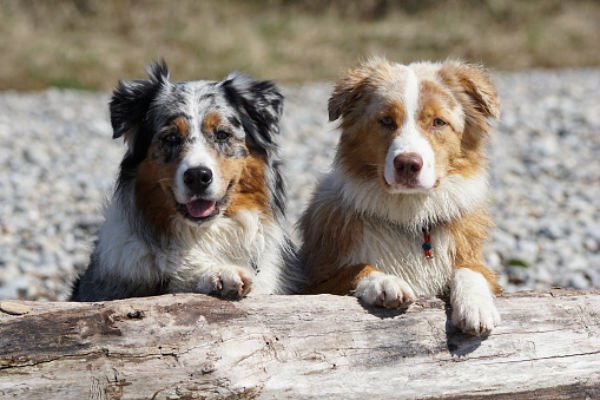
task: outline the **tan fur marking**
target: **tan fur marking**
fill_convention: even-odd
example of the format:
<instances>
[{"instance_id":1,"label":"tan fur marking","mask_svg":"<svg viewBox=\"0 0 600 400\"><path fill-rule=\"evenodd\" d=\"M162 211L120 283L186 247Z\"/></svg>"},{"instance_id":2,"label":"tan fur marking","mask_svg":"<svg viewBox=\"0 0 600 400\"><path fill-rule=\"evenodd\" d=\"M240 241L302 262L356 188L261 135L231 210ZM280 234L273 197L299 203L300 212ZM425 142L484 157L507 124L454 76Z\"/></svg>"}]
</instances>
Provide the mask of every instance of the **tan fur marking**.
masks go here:
<instances>
[{"instance_id":1,"label":"tan fur marking","mask_svg":"<svg viewBox=\"0 0 600 400\"><path fill-rule=\"evenodd\" d=\"M482 142L489 130L488 118L498 116L498 101L495 88L483 70L472 66L450 62L436 65L430 70L417 70L417 74L423 73L419 94L419 105L417 123L420 133L430 142L435 154L437 178L443 179L451 173L469 177L479 174L486 168ZM404 109L400 100L403 89L392 65L383 59L375 59L349 71L336 85L329 102L330 121L343 116L341 127L342 133L338 148L337 157L345 175L352 178L365 180L380 179L384 186L383 171L387 151L396 133L383 130L379 120L384 114L393 114L399 127L403 125ZM374 270L367 264L344 266L341 261L362 239L363 224L361 217L344 208L323 188L324 193L315 196L299 222L304 241L300 258L309 271L312 284L310 293L326 293L346 294L353 290L358 280ZM495 293L500 293L501 289L497 282L495 274L486 267L483 260L483 246L492 223L484 210L480 209L447 224L455 246L453 255L455 268L468 268L481 273ZM438 116L450 124L443 127L433 127L432 122Z\"/></svg>"},{"instance_id":2,"label":"tan fur marking","mask_svg":"<svg viewBox=\"0 0 600 400\"><path fill-rule=\"evenodd\" d=\"M173 119L173 124L177 129L181 136L186 137L188 136L189 132L189 128L187 119L184 117L179 117L174 120Z\"/></svg>"},{"instance_id":3,"label":"tan fur marking","mask_svg":"<svg viewBox=\"0 0 600 400\"><path fill-rule=\"evenodd\" d=\"M461 143L462 147L462 151L458 154L450 158L450 165L449 172L452 173L461 175L468 178L478 174L485 169L485 164L486 160L482 152L478 150L466 149L465 147L470 145L464 143L470 141L463 139Z\"/></svg>"},{"instance_id":4,"label":"tan fur marking","mask_svg":"<svg viewBox=\"0 0 600 400\"><path fill-rule=\"evenodd\" d=\"M451 124L440 128L432 126L435 118L441 118L447 122L449 112L443 100L437 97L439 91L434 91L427 93L422 93L420 101L420 113L417 121L422 135L426 138L432 147L435 155L435 164L436 178L443 179L447 174L452 173L452 161L460 156L461 146L461 133L454 130Z\"/></svg>"},{"instance_id":5,"label":"tan fur marking","mask_svg":"<svg viewBox=\"0 0 600 400\"><path fill-rule=\"evenodd\" d=\"M472 106L485 117L499 118L499 102L496 89L487 73L483 68L473 65L456 62L448 62L443 64L440 74L442 80L448 84L455 85L460 85L463 91L470 97Z\"/></svg>"},{"instance_id":6,"label":"tan fur marking","mask_svg":"<svg viewBox=\"0 0 600 400\"><path fill-rule=\"evenodd\" d=\"M215 112L211 112L206 115L203 120L201 129L205 134L213 133L215 129L219 127L222 123L222 119L219 113Z\"/></svg>"},{"instance_id":7,"label":"tan fur marking","mask_svg":"<svg viewBox=\"0 0 600 400\"><path fill-rule=\"evenodd\" d=\"M376 124L370 124L364 131L360 129L345 130L344 139L339 142L338 156L340 161L349 175L359 180L383 179L383 168L386 152L393 137L390 133L386 141L378 140L372 137L368 132L369 126L373 129L381 130L381 127ZM373 134L379 133L376 130Z\"/></svg>"},{"instance_id":8,"label":"tan fur marking","mask_svg":"<svg viewBox=\"0 0 600 400\"><path fill-rule=\"evenodd\" d=\"M147 157L139 166L137 170L135 185L135 192L136 206L142 213L147 221L160 233L166 234L168 236L170 232L171 221L177 214L171 194L169 192L173 184L173 178L177 164L176 163L164 164L157 164L151 157Z\"/></svg>"},{"instance_id":9,"label":"tan fur marking","mask_svg":"<svg viewBox=\"0 0 600 400\"><path fill-rule=\"evenodd\" d=\"M482 144L490 129L488 118L499 118L499 102L495 87L483 69L470 65L450 62L443 64L438 75L451 91L453 95L462 106L465 117L465 126L462 141L462 151L466 159L470 159L472 165L474 161L483 161L482 154ZM467 176L471 172L469 167L463 163L455 167Z\"/></svg>"},{"instance_id":10,"label":"tan fur marking","mask_svg":"<svg viewBox=\"0 0 600 400\"><path fill-rule=\"evenodd\" d=\"M400 127L404 124L406 117L406 111L404 105L397 101L390 101L383 109L376 121L378 123L380 119L385 116L391 116L394 120L396 124L396 127Z\"/></svg>"},{"instance_id":11,"label":"tan fur marking","mask_svg":"<svg viewBox=\"0 0 600 400\"><path fill-rule=\"evenodd\" d=\"M361 279L366 277L373 272L381 272L380 270L368 264L357 264L359 265L346 266L337 270L336 274L322 281L314 283L309 289L308 294L314 294L325 293L339 295L347 295L352 293L356 288Z\"/></svg>"},{"instance_id":12,"label":"tan fur marking","mask_svg":"<svg viewBox=\"0 0 600 400\"><path fill-rule=\"evenodd\" d=\"M261 211L263 215L271 215L271 209L269 203L269 196L265 176L265 161L258 155L251 154L246 160L241 172L241 175L235 187L230 204L224 215L232 215L241 210L253 209ZM239 160L232 160L239 163L244 161Z\"/></svg>"},{"instance_id":13,"label":"tan fur marking","mask_svg":"<svg viewBox=\"0 0 600 400\"><path fill-rule=\"evenodd\" d=\"M395 122L397 127L402 126L406 117L404 107L400 102L391 101L383 107L374 118L370 119L365 118L352 124L344 127L338 150L339 159L348 174L354 178L361 180L379 179L386 186L383 174L385 159L388 149L398 132L381 125L380 121L383 117L390 116Z\"/></svg>"},{"instance_id":14,"label":"tan fur marking","mask_svg":"<svg viewBox=\"0 0 600 400\"><path fill-rule=\"evenodd\" d=\"M348 210L342 209L338 203L324 201L316 205L309 207L299 221L299 226L304 238L304 243L300 256L301 262L308 268L310 293L325 293L348 294L355 288L355 279L367 265L357 266L346 266L341 263L342 257L349 252L362 237L363 223L359 216L353 214Z\"/></svg>"},{"instance_id":15,"label":"tan fur marking","mask_svg":"<svg viewBox=\"0 0 600 400\"><path fill-rule=\"evenodd\" d=\"M483 254L483 246L489 235L489 231L494 225L485 210L479 209L449 224L448 228L453 238L455 245L455 257L454 264L455 268L467 268L482 274L495 294L499 294L503 291L497 281L496 274L485 266Z\"/></svg>"},{"instance_id":16,"label":"tan fur marking","mask_svg":"<svg viewBox=\"0 0 600 400\"><path fill-rule=\"evenodd\" d=\"M352 119L361 119L363 108L359 106L364 103L373 93L375 88L380 87L384 87L391 82L394 78L393 70L389 62L383 58L374 58L357 67L349 70L342 79L337 82L328 103L329 118L331 122L343 115L344 119L343 124L350 123ZM353 113L356 109L357 113Z\"/></svg>"},{"instance_id":17,"label":"tan fur marking","mask_svg":"<svg viewBox=\"0 0 600 400\"><path fill-rule=\"evenodd\" d=\"M475 175L485 168L485 158L482 150L484 141L490 128L487 119L498 115L498 101L495 88L483 70L477 67L451 62L442 64L438 74L445 86L426 80L421 82L420 92L421 114L421 125L425 130L431 123L431 119L438 116L448 122L450 126L443 128L436 134L426 136L434 148L436 156L436 172L441 176L448 174L458 174L466 177L470 177ZM456 121L451 121L449 109L460 104L465 117L464 126L462 130L457 129ZM455 135L460 139L460 147L456 147Z\"/></svg>"},{"instance_id":18,"label":"tan fur marking","mask_svg":"<svg viewBox=\"0 0 600 400\"><path fill-rule=\"evenodd\" d=\"M368 85L367 79L370 75L363 70L359 68L348 71L344 78L338 81L328 102L329 120L334 121L343 115L347 115L361 98L367 93Z\"/></svg>"},{"instance_id":19,"label":"tan fur marking","mask_svg":"<svg viewBox=\"0 0 600 400\"><path fill-rule=\"evenodd\" d=\"M432 81L428 80L423 80L420 82L419 97L422 98L438 98L444 102L448 107L452 108L457 106L456 100L451 96L438 84Z\"/></svg>"}]
</instances>

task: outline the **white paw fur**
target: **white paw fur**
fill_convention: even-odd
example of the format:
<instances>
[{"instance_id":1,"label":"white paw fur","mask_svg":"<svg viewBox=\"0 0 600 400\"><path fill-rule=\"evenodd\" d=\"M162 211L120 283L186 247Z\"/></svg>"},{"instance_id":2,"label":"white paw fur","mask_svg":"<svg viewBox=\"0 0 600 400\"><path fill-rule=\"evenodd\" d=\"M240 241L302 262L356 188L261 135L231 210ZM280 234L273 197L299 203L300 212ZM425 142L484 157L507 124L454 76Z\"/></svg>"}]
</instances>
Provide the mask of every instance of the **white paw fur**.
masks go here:
<instances>
[{"instance_id":1,"label":"white paw fur","mask_svg":"<svg viewBox=\"0 0 600 400\"><path fill-rule=\"evenodd\" d=\"M452 323L465 333L476 336L487 336L500 322L500 316L494 303L494 296L489 285L483 276L479 273L466 268L459 268L455 273L453 278L451 290L451 302L452 310L451 317Z\"/></svg>"},{"instance_id":2,"label":"white paw fur","mask_svg":"<svg viewBox=\"0 0 600 400\"><path fill-rule=\"evenodd\" d=\"M252 284L252 276L246 269L235 266L224 266L215 269L198 279L196 290L199 293L218 295L222 297L238 299L247 295L251 288Z\"/></svg>"},{"instance_id":3,"label":"white paw fur","mask_svg":"<svg viewBox=\"0 0 600 400\"><path fill-rule=\"evenodd\" d=\"M361 279L358 284L354 293L355 296L362 300L365 304L369 305L382 306L388 308L395 308L406 307L416 299L414 292L404 280L396 276L386 274L379 272L373 272Z\"/></svg>"}]
</instances>

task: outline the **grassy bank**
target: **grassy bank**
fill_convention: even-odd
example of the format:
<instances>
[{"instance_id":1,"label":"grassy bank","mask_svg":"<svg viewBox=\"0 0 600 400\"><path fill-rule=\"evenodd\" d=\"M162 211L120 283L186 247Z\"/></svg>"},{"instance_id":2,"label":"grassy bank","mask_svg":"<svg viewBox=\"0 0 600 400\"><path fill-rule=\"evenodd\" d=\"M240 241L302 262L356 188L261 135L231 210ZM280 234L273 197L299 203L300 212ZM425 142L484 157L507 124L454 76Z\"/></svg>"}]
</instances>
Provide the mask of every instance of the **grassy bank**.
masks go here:
<instances>
[{"instance_id":1,"label":"grassy bank","mask_svg":"<svg viewBox=\"0 0 600 400\"><path fill-rule=\"evenodd\" d=\"M50 86L101 89L111 88L119 77L140 77L143 66L153 59L165 57L177 79L219 78L232 69L238 69L260 77L288 81L332 79L359 60L373 54L383 54L394 60L404 61L458 57L485 64L496 69L509 70L533 67L556 68L600 65L600 27L600 1L514 0L455 0L446 2L407 0L399 2L388 0L345 1L339 0L295 0L263 1L221 0L191 1L78 0L66 1L0 0L0 89L38 89Z\"/></svg>"}]
</instances>

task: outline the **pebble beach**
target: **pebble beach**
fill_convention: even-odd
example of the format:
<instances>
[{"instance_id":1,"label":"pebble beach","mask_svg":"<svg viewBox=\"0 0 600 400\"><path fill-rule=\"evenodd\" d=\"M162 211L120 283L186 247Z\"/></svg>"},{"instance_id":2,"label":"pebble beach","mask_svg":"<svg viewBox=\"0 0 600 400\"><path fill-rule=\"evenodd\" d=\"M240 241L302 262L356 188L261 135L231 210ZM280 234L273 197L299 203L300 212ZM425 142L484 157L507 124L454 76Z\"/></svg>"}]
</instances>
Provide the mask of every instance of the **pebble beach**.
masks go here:
<instances>
[{"instance_id":1,"label":"pebble beach","mask_svg":"<svg viewBox=\"0 0 600 400\"><path fill-rule=\"evenodd\" d=\"M486 249L486 261L501 277L500 281L507 292L530 289L541 290L556 287L588 288L600 286L600 69L557 71L530 71L492 74L500 95L502 115L489 139L487 148L490 170L490 205L496 227ZM107 105L110 94L50 89L41 93L0 92L0 299L66 300L73 278L86 267L96 234L102 221L102 207L110 196L124 147L122 141L113 141ZM308 83L282 87L286 100L281 127L281 152L288 189L288 215L291 229L304 208L319 177L329 169L339 135L335 125L327 122L327 103L332 83Z\"/></svg>"}]
</instances>

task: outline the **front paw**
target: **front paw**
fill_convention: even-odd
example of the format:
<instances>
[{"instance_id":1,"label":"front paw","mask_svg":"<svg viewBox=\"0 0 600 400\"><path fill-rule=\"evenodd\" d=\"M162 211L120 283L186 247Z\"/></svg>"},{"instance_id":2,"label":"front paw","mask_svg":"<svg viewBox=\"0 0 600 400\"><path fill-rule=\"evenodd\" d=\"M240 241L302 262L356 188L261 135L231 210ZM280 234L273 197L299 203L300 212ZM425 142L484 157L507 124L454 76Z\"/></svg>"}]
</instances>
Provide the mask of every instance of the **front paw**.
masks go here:
<instances>
[{"instance_id":1,"label":"front paw","mask_svg":"<svg viewBox=\"0 0 600 400\"><path fill-rule=\"evenodd\" d=\"M395 308L406 307L415 301L416 297L413 291L405 281L399 277L378 272L373 272L366 277L360 280L356 288L354 295L360 299L366 304L389 308Z\"/></svg>"},{"instance_id":2,"label":"front paw","mask_svg":"<svg viewBox=\"0 0 600 400\"><path fill-rule=\"evenodd\" d=\"M493 329L500 323L500 316L492 300L481 303L470 302L465 304L453 304L452 317L451 315L452 323L462 331L467 334L475 336L486 336L490 334Z\"/></svg>"},{"instance_id":3,"label":"front paw","mask_svg":"<svg viewBox=\"0 0 600 400\"><path fill-rule=\"evenodd\" d=\"M477 336L487 336L500 322L500 316L494 303L494 297L488 284L480 273L463 268L455 273L454 284L451 294L451 302L452 308L451 319L453 324L466 334Z\"/></svg>"},{"instance_id":4,"label":"front paw","mask_svg":"<svg viewBox=\"0 0 600 400\"><path fill-rule=\"evenodd\" d=\"M214 295L224 298L237 299L245 297L251 289L252 283L252 275L244 269L239 267L231 266L216 269L211 273L204 276L198 281L197 288L197 292Z\"/></svg>"}]
</instances>

